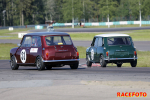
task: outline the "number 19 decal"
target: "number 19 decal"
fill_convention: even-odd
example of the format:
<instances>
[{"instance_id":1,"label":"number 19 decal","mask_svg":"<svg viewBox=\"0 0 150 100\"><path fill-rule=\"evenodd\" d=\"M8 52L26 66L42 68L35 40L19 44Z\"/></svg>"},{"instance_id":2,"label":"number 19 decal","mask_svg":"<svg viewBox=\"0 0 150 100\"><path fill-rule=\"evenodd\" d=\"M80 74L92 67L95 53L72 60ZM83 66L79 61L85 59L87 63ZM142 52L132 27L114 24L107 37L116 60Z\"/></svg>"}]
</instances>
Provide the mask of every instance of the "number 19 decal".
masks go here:
<instances>
[{"instance_id":1,"label":"number 19 decal","mask_svg":"<svg viewBox=\"0 0 150 100\"><path fill-rule=\"evenodd\" d=\"M26 53L25 49L23 49L20 54L20 58L23 64L24 63L26 62Z\"/></svg>"}]
</instances>

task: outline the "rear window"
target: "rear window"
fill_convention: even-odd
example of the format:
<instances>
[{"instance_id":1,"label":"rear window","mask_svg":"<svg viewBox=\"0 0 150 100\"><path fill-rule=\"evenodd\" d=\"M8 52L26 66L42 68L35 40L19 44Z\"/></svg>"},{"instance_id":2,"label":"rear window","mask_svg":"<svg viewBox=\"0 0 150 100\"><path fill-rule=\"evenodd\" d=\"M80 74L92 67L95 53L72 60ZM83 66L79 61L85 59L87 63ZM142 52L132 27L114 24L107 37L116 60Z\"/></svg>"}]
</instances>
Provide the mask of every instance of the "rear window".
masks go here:
<instances>
[{"instance_id":1,"label":"rear window","mask_svg":"<svg viewBox=\"0 0 150 100\"><path fill-rule=\"evenodd\" d=\"M46 38L45 36L46 43L48 46L55 45L72 45L72 42L69 36L47 36Z\"/></svg>"},{"instance_id":2,"label":"rear window","mask_svg":"<svg viewBox=\"0 0 150 100\"><path fill-rule=\"evenodd\" d=\"M131 41L129 37L110 37L112 38L107 38L107 41L108 45L131 45Z\"/></svg>"}]
</instances>

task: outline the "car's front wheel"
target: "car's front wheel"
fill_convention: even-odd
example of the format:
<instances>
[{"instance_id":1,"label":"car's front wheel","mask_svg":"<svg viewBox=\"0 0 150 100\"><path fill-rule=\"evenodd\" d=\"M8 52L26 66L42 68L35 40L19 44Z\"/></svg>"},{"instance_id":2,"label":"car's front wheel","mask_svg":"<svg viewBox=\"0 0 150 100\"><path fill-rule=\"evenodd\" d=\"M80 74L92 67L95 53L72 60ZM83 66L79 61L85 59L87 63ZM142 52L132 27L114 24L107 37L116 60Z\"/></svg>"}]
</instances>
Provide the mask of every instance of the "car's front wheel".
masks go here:
<instances>
[{"instance_id":1,"label":"car's front wheel","mask_svg":"<svg viewBox=\"0 0 150 100\"><path fill-rule=\"evenodd\" d=\"M69 68L74 69L78 69L78 67L79 63L76 63L69 66L71 67Z\"/></svg>"},{"instance_id":2,"label":"car's front wheel","mask_svg":"<svg viewBox=\"0 0 150 100\"><path fill-rule=\"evenodd\" d=\"M106 67L106 63L102 54L100 57L100 63L101 67Z\"/></svg>"},{"instance_id":3,"label":"car's front wheel","mask_svg":"<svg viewBox=\"0 0 150 100\"><path fill-rule=\"evenodd\" d=\"M130 62L131 67L136 67L137 63L137 60Z\"/></svg>"},{"instance_id":4,"label":"car's front wheel","mask_svg":"<svg viewBox=\"0 0 150 100\"><path fill-rule=\"evenodd\" d=\"M43 62L42 61L41 57L37 57L36 62L36 66L39 71L46 69L45 68L45 66Z\"/></svg>"},{"instance_id":5,"label":"car's front wheel","mask_svg":"<svg viewBox=\"0 0 150 100\"><path fill-rule=\"evenodd\" d=\"M12 70L18 70L19 66L16 62L16 60L14 56L11 57L10 65Z\"/></svg>"},{"instance_id":6,"label":"car's front wheel","mask_svg":"<svg viewBox=\"0 0 150 100\"><path fill-rule=\"evenodd\" d=\"M91 61L90 63L90 59L88 55L86 55L86 63L87 67L91 67L92 63Z\"/></svg>"}]
</instances>

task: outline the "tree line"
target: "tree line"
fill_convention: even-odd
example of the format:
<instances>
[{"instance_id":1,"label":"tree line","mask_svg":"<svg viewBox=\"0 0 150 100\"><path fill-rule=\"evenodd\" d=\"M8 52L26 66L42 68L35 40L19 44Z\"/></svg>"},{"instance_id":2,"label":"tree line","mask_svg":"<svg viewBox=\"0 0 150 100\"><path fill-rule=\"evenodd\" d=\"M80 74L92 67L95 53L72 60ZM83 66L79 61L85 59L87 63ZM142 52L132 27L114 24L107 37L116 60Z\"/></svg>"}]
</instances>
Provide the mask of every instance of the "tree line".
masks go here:
<instances>
[{"instance_id":1,"label":"tree line","mask_svg":"<svg viewBox=\"0 0 150 100\"><path fill-rule=\"evenodd\" d=\"M72 22L72 18L77 19L75 20L88 22L91 20L89 19L94 19L98 22L103 22L107 21L108 16L110 20L110 21L139 20L139 12L141 9L142 19L145 20L149 20L150 10L150 0L0 0L0 26L4 26L4 17L6 26L19 26L39 24L45 24L46 19L47 20L53 20L56 22L63 23L68 22Z\"/></svg>"}]
</instances>

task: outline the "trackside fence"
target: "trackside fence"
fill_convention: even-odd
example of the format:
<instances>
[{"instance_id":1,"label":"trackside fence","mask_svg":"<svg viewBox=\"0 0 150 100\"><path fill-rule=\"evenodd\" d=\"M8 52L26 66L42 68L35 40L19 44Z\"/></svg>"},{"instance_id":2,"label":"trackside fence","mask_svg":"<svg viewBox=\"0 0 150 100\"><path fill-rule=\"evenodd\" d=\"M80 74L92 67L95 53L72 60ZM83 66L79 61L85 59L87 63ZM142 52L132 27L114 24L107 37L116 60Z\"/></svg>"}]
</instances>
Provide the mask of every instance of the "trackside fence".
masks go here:
<instances>
[{"instance_id":1,"label":"trackside fence","mask_svg":"<svg viewBox=\"0 0 150 100\"><path fill-rule=\"evenodd\" d=\"M86 26L100 26L115 25L133 25L140 24L140 21L116 21L114 22L93 22L79 23L74 23L75 26L80 25L80 24ZM9 29L9 27L18 28L32 28L39 29L43 29L43 28L48 26L48 24L40 24L38 25L33 25L19 26L14 26L0 27L0 29ZM56 23L52 25L55 27L63 27L72 26L72 23ZM141 21L141 24L144 25L150 25L150 21Z\"/></svg>"}]
</instances>

